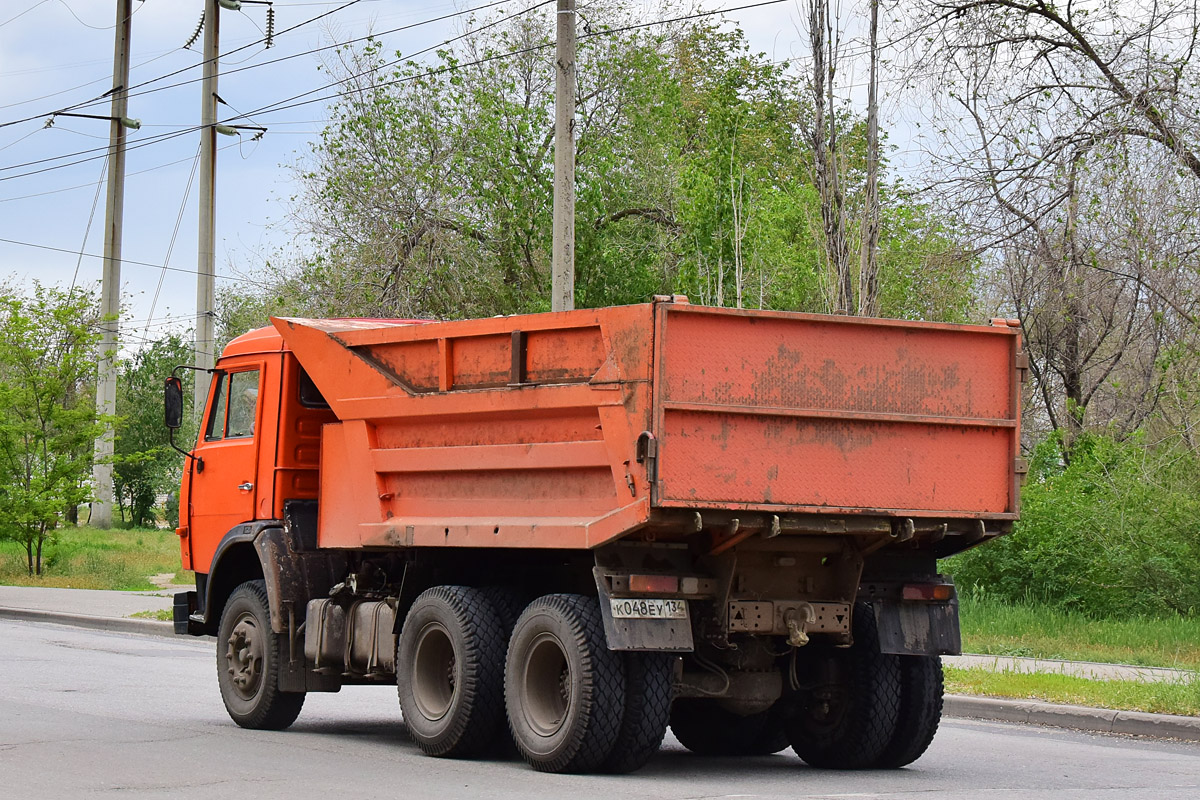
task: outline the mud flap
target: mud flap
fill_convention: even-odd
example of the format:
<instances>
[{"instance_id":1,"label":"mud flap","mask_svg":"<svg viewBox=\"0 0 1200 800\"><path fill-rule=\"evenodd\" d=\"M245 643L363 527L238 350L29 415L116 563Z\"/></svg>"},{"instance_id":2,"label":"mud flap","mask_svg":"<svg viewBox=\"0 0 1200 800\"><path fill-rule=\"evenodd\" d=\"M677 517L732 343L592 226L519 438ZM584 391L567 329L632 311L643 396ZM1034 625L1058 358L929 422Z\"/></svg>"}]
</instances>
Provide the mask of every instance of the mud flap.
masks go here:
<instances>
[{"instance_id":1,"label":"mud flap","mask_svg":"<svg viewBox=\"0 0 1200 800\"><path fill-rule=\"evenodd\" d=\"M612 611L612 594L607 574L600 566L593 569L598 591L599 601L608 648L617 651L691 652L694 648L690 617L686 619L658 619L614 618Z\"/></svg>"},{"instance_id":2,"label":"mud flap","mask_svg":"<svg viewBox=\"0 0 1200 800\"><path fill-rule=\"evenodd\" d=\"M877 600L870 602L876 621L882 653L903 655L956 655L961 653L961 639L957 602L939 603L917 602L890 602Z\"/></svg>"}]
</instances>

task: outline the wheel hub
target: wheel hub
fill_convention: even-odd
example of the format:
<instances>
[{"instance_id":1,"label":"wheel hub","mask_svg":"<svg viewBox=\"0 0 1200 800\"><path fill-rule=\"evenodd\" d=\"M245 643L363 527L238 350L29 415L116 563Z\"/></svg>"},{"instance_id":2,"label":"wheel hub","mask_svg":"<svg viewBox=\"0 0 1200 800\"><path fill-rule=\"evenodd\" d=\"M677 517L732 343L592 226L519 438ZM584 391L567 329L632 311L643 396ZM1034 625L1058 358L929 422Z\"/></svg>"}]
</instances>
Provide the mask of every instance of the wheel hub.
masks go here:
<instances>
[{"instance_id":1,"label":"wheel hub","mask_svg":"<svg viewBox=\"0 0 1200 800\"><path fill-rule=\"evenodd\" d=\"M552 634L543 633L535 640L530 648L525 670L524 703L524 715L530 728L541 736L551 737L562 727L570 709L573 683L573 678L562 643Z\"/></svg>"},{"instance_id":2,"label":"wheel hub","mask_svg":"<svg viewBox=\"0 0 1200 800\"><path fill-rule=\"evenodd\" d=\"M258 628L257 622L250 614L244 614L238 618L227 641L226 662L233 689L240 698L251 701L258 692L262 683L263 638Z\"/></svg>"},{"instance_id":3,"label":"wheel hub","mask_svg":"<svg viewBox=\"0 0 1200 800\"><path fill-rule=\"evenodd\" d=\"M419 633L414 650L412 669L412 696L418 711L426 718L432 721L441 719L448 713L454 700L457 684L457 661L449 632L439 623L431 623Z\"/></svg>"}]
</instances>

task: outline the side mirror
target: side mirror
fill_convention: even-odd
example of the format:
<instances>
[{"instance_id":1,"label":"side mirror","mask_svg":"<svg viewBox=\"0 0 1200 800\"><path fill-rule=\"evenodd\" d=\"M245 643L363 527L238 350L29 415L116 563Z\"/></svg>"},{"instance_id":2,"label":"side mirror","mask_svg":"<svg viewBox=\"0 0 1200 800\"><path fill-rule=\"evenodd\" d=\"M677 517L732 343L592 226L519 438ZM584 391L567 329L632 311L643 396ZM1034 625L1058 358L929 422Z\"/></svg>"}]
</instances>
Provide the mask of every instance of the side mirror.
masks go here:
<instances>
[{"instance_id":1,"label":"side mirror","mask_svg":"<svg viewBox=\"0 0 1200 800\"><path fill-rule=\"evenodd\" d=\"M165 379L164 392L164 419L166 427L172 430L179 429L182 425L184 403L182 383L180 378L173 376Z\"/></svg>"}]
</instances>

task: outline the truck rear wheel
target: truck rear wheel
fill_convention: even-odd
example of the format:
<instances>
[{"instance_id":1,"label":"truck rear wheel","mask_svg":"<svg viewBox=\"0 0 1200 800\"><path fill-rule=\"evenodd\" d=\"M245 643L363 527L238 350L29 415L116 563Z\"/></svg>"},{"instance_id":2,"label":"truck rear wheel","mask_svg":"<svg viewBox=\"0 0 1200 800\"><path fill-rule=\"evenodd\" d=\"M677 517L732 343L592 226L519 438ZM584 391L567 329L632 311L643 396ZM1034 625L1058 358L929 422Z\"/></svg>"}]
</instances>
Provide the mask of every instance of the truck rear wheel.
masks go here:
<instances>
[{"instance_id":1,"label":"truck rear wheel","mask_svg":"<svg viewBox=\"0 0 1200 800\"><path fill-rule=\"evenodd\" d=\"M479 753L499 735L503 720L503 673L505 640L502 624L488 599L479 590L460 586L437 586L423 592L414 602L407 615L397 643L397 685L402 714L411 737L425 754L440 757L462 757Z\"/></svg>"},{"instance_id":2,"label":"truck rear wheel","mask_svg":"<svg viewBox=\"0 0 1200 800\"><path fill-rule=\"evenodd\" d=\"M898 656L901 685L899 714L895 734L876 765L883 768L897 768L905 766L918 759L930 745L937 731L943 707L944 682L941 660L938 656Z\"/></svg>"},{"instance_id":3,"label":"truck rear wheel","mask_svg":"<svg viewBox=\"0 0 1200 800\"><path fill-rule=\"evenodd\" d=\"M624 658L626 690L624 715L616 743L601 767L603 771L613 773L629 773L641 768L656 754L660 747L668 725L671 704L674 657L667 653L651 652L625 652Z\"/></svg>"},{"instance_id":4,"label":"truck rear wheel","mask_svg":"<svg viewBox=\"0 0 1200 800\"><path fill-rule=\"evenodd\" d=\"M509 645L504 682L507 714L513 738L524 759L539 772L589 772L600 767L612 751L620 733L625 706L625 682L621 655L608 649L597 599L574 594L554 594L537 598L526 608L516 623Z\"/></svg>"},{"instance_id":5,"label":"truck rear wheel","mask_svg":"<svg viewBox=\"0 0 1200 800\"><path fill-rule=\"evenodd\" d=\"M836 769L863 769L881 766L881 760L895 736L900 711L901 673L896 656L881 653L874 614L869 605L859 604L854 609L853 646L847 649L827 648L800 653L800 664L804 668L798 684L806 687L796 699L786 726L788 737L797 755L812 766Z\"/></svg>"},{"instance_id":6,"label":"truck rear wheel","mask_svg":"<svg viewBox=\"0 0 1200 800\"><path fill-rule=\"evenodd\" d=\"M744 716L736 714L720 706L717 700L701 698L683 698L676 701L672 709L670 720L672 732L684 747L698 755L715 756L752 756L773 754L788 748L789 741L774 709Z\"/></svg>"},{"instance_id":7,"label":"truck rear wheel","mask_svg":"<svg viewBox=\"0 0 1200 800\"><path fill-rule=\"evenodd\" d=\"M230 716L239 726L250 729L281 730L291 725L299 715L306 694L283 692L279 690L280 654L280 636L271 630L268 597L263 579L243 583L235 589L228 599L222 612L217 639L217 661L218 683L224 704Z\"/></svg>"}]
</instances>

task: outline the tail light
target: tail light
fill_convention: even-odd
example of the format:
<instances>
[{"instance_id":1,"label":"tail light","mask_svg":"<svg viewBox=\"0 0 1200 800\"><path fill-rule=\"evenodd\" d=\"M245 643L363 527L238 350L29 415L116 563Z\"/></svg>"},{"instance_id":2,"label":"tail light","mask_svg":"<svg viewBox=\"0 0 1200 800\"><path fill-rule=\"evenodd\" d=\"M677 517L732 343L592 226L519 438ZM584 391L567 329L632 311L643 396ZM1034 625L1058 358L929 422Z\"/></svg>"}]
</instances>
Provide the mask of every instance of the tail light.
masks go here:
<instances>
[{"instance_id":1,"label":"tail light","mask_svg":"<svg viewBox=\"0 0 1200 800\"><path fill-rule=\"evenodd\" d=\"M902 598L906 600L929 601L946 601L952 598L953 584L935 583L928 584L908 584L903 586L902 593Z\"/></svg>"}]
</instances>

